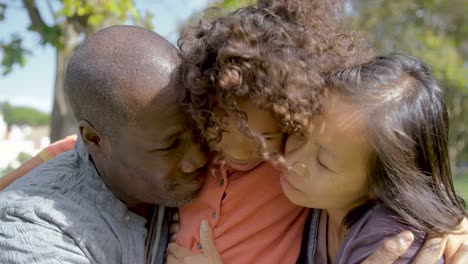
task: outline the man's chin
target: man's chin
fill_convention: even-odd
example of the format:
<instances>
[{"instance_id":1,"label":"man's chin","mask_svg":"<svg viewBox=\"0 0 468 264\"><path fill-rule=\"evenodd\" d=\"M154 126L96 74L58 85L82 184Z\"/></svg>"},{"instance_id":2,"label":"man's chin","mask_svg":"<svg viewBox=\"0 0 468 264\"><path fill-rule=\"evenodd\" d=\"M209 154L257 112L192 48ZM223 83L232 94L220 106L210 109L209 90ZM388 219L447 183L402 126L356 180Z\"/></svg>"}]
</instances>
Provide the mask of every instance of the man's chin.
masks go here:
<instances>
[{"instance_id":1,"label":"man's chin","mask_svg":"<svg viewBox=\"0 0 468 264\"><path fill-rule=\"evenodd\" d=\"M160 205L168 207L181 207L189 203L196 198L200 194L201 190L201 188L199 188L193 192L189 193L185 193L185 195L177 195L175 196L171 199L166 199L158 204Z\"/></svg>"},{"instance_id":2,"label":"man's chin","mask_svg":"<svg viewBox=\"0 0 468 264\"><path fill-rule=\"evenodd\" d=\"M160 201L159 205L170 207L180 207L190 202L197 197L200 193L202 189L204 181L199 182L201 183L195 185L191 184L173 186L172 191L167 191L167 195Z\"/></svg>"}]
</instances>

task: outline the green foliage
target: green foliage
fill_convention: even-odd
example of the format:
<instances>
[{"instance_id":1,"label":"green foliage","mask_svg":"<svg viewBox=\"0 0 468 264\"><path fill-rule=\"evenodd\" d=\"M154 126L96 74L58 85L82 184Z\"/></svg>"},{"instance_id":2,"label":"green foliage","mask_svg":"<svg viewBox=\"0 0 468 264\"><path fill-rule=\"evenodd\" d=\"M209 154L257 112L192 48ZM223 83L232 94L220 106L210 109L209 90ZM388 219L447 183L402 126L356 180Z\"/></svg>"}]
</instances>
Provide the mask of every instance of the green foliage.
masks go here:
<instances>
[{"instance_id":1,"label":"green foliage","mask_svg":"<svg viewBox=\"0 0 468 264\"><path fill-rule=\"evenodd\" d=\"M374 37L377 54L385 54L393 52L400 52L418 57L428 64L437 78L446 89L446 100L449 111L450 123L450 138L449 147L452 164L468 161L468 68L465 63L468 59L468 26L466 22L466 10L468 10L468 0L395 0L391 1L381 0L349 0L354 8L353 13L355 26L368 32Z\"/></svg>"},{"instance_id":2,"label":"green foliage","mask_svg":"<svg viewBox=\"0 0 468 264\"><path fill-rule=\"evenodd\" d=\"M3 66L3 71L2 73L4 77L6 75L12 71L15 64L22 66L26 65L26 56L31 52L24 48L22 44L22 39L18 36L13 36L12 40L7 44L2 44L0 41L0 46L2 49L2 58L1 62Z\"/></svg>"},{"instance_id":3,"label":"green foliage","mask_svg":"<svg viewBox=\"0 0 468 264\"><path fill-rule=\"evenodd\" d=\"M5 3L1 3L0 1L0 21L4 20L5 18L5 13L7 5Z\"/></svg>"},{"instance_id":4,"label":"green foliage","mask_svg":"<svg viewBox=\"0 0 468 264\"><path fill-rule=\"evenodd\" d=\"M50 122L50 115L39 111L31 107L17 107L13 106L8 103L0 103L0 109L2 109L5 121L8 125L17 124L26 124L31 126L35 126L48 125Z\"/></svg>"},{"instance_id":5,"label":"green foliage","mask_svg":"<svg viewBox=\"0 0 468 264\"><path fill-rule=\"evenodd\" d=\"M187 19L187 21L179 27L179 31L181 31L183 27L188 25L197 23L201 19L205 19L209 20L214 19L226 13L231 12L238 9L238 8L252 4L256 4L257 0L225 0L223 1L213 1L214 3L210 5L204 10L198 13L192 14L192 16Z\"/></svg>"},{"instance_id":6,"label":"green foliage","mask_svg":"<svg viewBox=\"0 0 468 264\"><path fill-rule=\"evenodd\" d=\"M0 172L0 178L4 176L14 170L16 169L12 166L10 165L9 164L6 168L1 171Z\"/></svg>"},{"instance_id":7,"label":"green foliage","mask_svg":"<svg viewBox=\"0 0 468 264\"><path fill-rule=\"evenodd\" d=\"M21 164L22 164L27 161L30 160L33 156L29 154L24 152L20 152L17 157L17 161Z\"/></svg>"},{"instance_id":8,"label":"green foliage","mask_svg":"<svg viewBox=\"0 0 468 264\"><path fill-rule=\"evenodd\" d=\"M124 22L129 16L139 22L141 18L134 5L131 0L115 0L99 1L95 0L93 1L71 0L63 0L63 8L59 12L60 15L77 20L85 27L91 27L95 29L104 24L106 19Z\"/></svg>"},{"instance_id":9,"label":"green foliage","mask_svg":"<svg viewBox=\"0 0 468 264\"><path fill-rule=\"evenodd\" d=\"M53 13L54 20L53 24L48 24L43 21L41 12L36 5L37 0L23 1L23 2L31 20L29 30L38 34L42 45L50 44L59 50L68 49L72 49L77 45L69 46L70 40L77 37L69 33L71 28L75 34L79 35L83 34L88 35L104 27L119 24L125 23L129 21L136 25L140 25L152 29L151 19L154 18L152 14L148 12L143 15L139 14L131 0L63 0L57 1L61 4L60 8ZM18 36L14 36L11 42L3 45L0 39L0 49L2 52L2 61L3 75L10 73L15 65L25 65L27 56L30 52L22 46L22 39ZM0 2L0 22L5 18L4 14L8 4Z\"/></svg>"},{"instance_id":10,"label":"green foliage","mask_svg":"<svg viewBox=\"0 0 468 264\"><path fill-rule=\"evenodd\" d=\"M468 200L468 172L464 172L466 173L460 173L459 175L455 175L454 180L454 185L455 189L460 196L467 202Z\"/></svg>"},{"instance_id":11,"label":"green foliage","mask_svg":"<svg viewBox=\"0 0 468 264\"><path fill-rule=\"evenodd\" d=\"M220 8L227 11L233 11L243 6L245 6L256 3L258 1L254 0L224 0L224 1L216 3L212 6Z\"/></svg>"}]
</instances>

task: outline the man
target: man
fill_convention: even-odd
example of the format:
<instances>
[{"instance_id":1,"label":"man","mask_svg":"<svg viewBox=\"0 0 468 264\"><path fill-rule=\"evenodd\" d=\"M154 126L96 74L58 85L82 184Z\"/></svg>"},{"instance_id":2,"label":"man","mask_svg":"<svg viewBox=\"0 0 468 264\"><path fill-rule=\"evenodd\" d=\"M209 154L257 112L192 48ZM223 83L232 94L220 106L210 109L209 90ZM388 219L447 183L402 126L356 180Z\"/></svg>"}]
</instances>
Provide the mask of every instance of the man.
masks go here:
<instances>
[{"instance_id":1,"label":"man","mask_svg":"<svg viewBox=\"0 0 468 264\"><path fill-rule=\"evenodd\" d=\"M66 153L42 165L9 186L0 196L0 263L163 263L169 236L168 222L171 211L164 206L176 207L185 204L195 197L204 180L202 176L206 158L198 145L194 143L189 127L191 122L185 114L180 101L185 91L180 83L178 67L180 60L177 50L157 34L141 28L128 26L117 26L102 30L90 37L76 52L68 66L66 81L66 90L78 122L79 136L74 150ZM369 259L369 263L392 263L404 250L406 241L396 237L387 243ZM203 251L207 254L214 246L207 232L202 234Z\"/></svg>"},{"instance_id":2,"label":"man","mask_svg":"<svg viewBox=\"0 0 468 264\"><path fill-rule=\"evenodd\" d=\"M155 33L138 27L119 26L105 29L93 35L78 49L68 65L66 80L66 91L78 122L79 138L74 150L53 160L12 184L0 196L0 263L144 263L147 256L146 263L162 263L168 235L166 229L145 228L145 224L159 221L158 225L147 225L161 228L164 217L164 206L176 207L187 203L196 195L204 180L201 168L205 165L206 159L198 145L194 143L191 131L186 129L190 124L180 102L183 92L177 68L180 62L179 54L171 44Z\"/></svg>"}]
</instances>

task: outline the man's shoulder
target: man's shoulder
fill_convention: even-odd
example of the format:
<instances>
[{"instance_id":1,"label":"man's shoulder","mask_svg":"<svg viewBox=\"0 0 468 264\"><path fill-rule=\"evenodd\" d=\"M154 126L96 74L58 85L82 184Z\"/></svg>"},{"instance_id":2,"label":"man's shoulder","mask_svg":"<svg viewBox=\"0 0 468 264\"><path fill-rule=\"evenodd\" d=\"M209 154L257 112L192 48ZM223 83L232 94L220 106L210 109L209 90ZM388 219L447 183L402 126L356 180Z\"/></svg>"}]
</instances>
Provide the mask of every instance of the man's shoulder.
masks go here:
<instances>
[{"instance_id":1,"label":"man's shoulder","mask_svg":"<svg viewBox=\"0 0 468 264\"><path fill-rule=\"evenodd\" d=\"M63 190L67 189L76 182L80 180L78 176L85 172L83 164L74 152L75 151L70 151L54 159L44 163L34 169L25 175L15 181L7 187L5 189L6 192L11 191L20 191L29 193L37 191L57 190Z\"/></svg>"},{"instance_id":2,"label":"man's shoulder","mask_svg":"<svg viewBox=\"0 0 468 264\"><path fill-rule=\"evenodd\" d=\"M64 196L62 200L35 196L18 198L22 196L17 193L14 200L7 202L3 199L10 197L14 192L4 195L0 202L0 248L2 252L7 249L7 253L0 256L1 263L59 263L54 261L59 260L63 263L100 263L105 260L118 261L121 255L120 243L113 234L111 227L107 225L105 220L99 217L99 212L69 201ZM28 261L32 253L35 257L33 262Z\"/></svg>"},{"instance_id":3,"label":"man's shoulder","mask_svg":"<svg viewBox=\"0 0 468 264\"><path fill-rule=\"evenodd\" d=\"M101 217L101 210L105 205L100 206L104 199L100 199L101 193L99 189L94 186L95 182L89 180L90 175L87 169L83 167L76 155L72 151L68 153L48 162L44 163L13 183L0 193L0 229L3 222L10 221L14 224L16 220L20 225L24 222L32 223L52 228L56 228L62 232L74 232L73 230L87 229L91 224L95 229L98 225L103 225L107 222ZM112 207L108 209L112 212Z\"/></svg>"},{"instance_id":4,"label":"man's shoulder","mask_svg":"<svg viewBox=\"0 0 468 264\"><path fill-rule=\"evenodd\" d=\"M57 161L53 160L37 168L27 175L20 179L4 191L0 192L0 233L5 235L0 237L0 250L8 248L10 253L0 260L8 262L12 259L27 257L28 252L41 252L48 256L56 254L71 261L66 263L91 263L111 257L121 256L121 249L119 241L113 231L115 221L112 215L113 209L101 197L101 192L84 180L87 175L83 175L84 171L80 170L73 160L62 159ZM106 218L102 214L111 215Z\"/></svg>"}]
</instances>

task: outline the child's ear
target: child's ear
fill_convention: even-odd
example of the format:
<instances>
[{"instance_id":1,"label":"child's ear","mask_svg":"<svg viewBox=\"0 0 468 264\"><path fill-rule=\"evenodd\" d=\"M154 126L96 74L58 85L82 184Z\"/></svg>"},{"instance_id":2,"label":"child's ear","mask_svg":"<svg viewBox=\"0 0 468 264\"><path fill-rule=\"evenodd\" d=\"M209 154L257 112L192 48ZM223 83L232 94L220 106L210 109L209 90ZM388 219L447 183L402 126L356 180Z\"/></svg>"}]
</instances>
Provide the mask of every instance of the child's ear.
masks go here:
<instances>
[{"instance_id":1,"label":"child's ear","mask_svg":"<svg viewBox=\"0 0 468 264\"><path fill-rule=\"evenodd\" d=\"M102 154L104 150L104 143L105 145L103 138L99 132L94 128L92 124L85 120L80 120L79 123L79 132L82 138L84 143L87 148L89 153L93 156Z\"/></svg>"}]
</instances>

